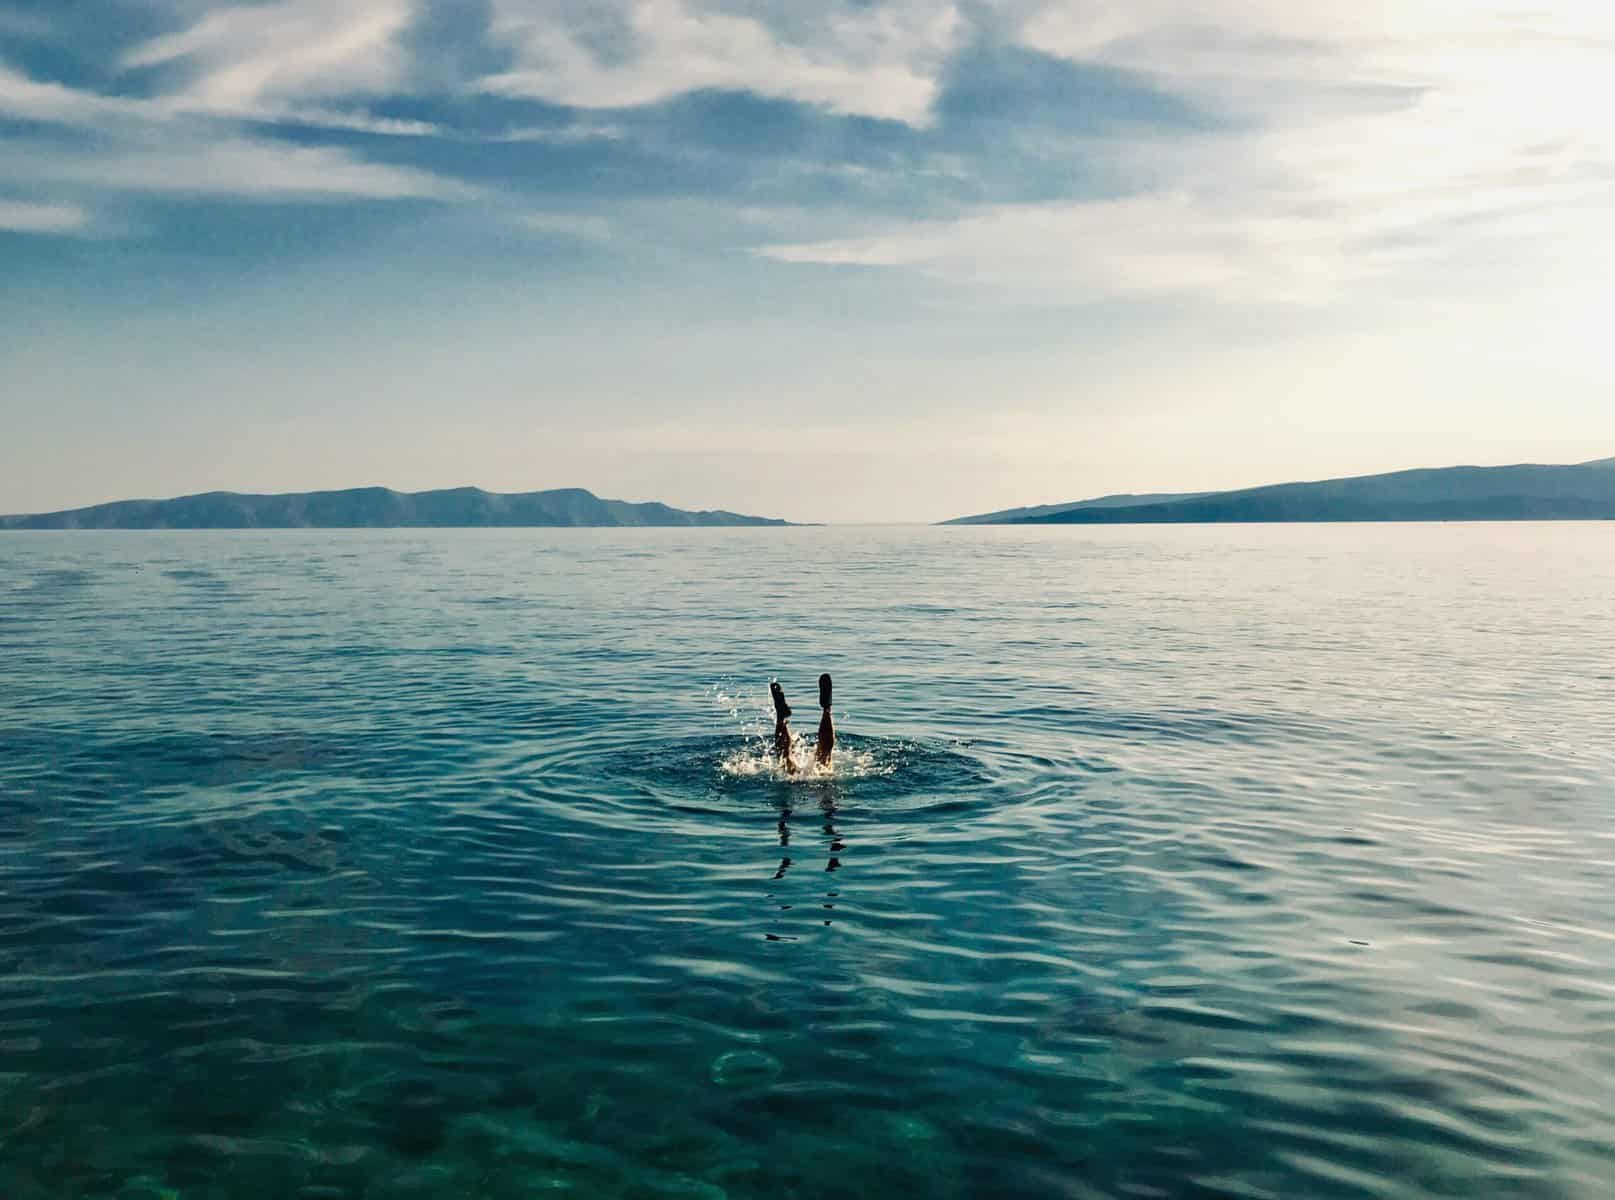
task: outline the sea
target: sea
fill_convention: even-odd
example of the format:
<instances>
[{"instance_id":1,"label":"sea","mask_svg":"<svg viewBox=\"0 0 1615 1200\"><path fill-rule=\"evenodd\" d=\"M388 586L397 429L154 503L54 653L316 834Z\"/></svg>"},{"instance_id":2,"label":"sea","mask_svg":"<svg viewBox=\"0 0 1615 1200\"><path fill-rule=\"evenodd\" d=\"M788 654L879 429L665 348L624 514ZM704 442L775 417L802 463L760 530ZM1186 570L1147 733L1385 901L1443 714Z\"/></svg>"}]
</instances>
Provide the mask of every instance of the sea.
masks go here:
<instances>
[{"instance_id":1,"label":"sea","mask_svg":"<svg viewBox=\"0 0 1615 1200\"><path fill-rule=\"evenodd\" d=\"M1615 524L1521 524L0 533L0 1197L31 1200L1002 1197L1276 1200L1455 1197L1604 1200L1615 1194ZM802 756L812 757L819 673L833 674L838 747L830 769L786 773L770 756L769 680L785 688Z\"/></svg>"}]
</instances>

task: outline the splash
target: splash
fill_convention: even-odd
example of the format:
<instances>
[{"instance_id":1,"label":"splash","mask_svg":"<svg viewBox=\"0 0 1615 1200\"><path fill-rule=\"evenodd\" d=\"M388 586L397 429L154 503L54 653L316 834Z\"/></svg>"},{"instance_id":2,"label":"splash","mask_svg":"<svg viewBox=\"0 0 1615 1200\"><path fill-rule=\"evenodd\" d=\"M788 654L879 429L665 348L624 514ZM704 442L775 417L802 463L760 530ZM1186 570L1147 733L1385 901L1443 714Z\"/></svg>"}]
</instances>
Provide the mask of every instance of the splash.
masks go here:
<instances>
[{"instance_id":1,"label":"splash","mask_svg":"<svg viewBox=\"0 0 1615 1200\"><path fill-rule=\"evenodd\" d=\"M791 773L773 752L767 738L725 754L719 761L718 771L731 778L759 778L791 783L885 777L896 773L896 760L883 761L874 750L852 748L839 741L831 762L819 765L813 758L816 739L793 734L793 756L799 767Z\"/></svg>"},{"instance_id":2,"label":"splash","mask_svg":"<svg viewBox=\"0 0 1615 1200\"><path fill-rule=\"evenodd\" d=\"M818 735L792 732L792 755L798 770L790 772L773 750L773 721L771 703L764 693L719 682L707 690L730 730L743 736L745 743L720 755L717 769L722 776L737 779L758 779L792 783L889 777L898 770L898 757L881 746L866 746L839 735L831 763L822 765L814 761Z\"/></svg>"}]
</instances>

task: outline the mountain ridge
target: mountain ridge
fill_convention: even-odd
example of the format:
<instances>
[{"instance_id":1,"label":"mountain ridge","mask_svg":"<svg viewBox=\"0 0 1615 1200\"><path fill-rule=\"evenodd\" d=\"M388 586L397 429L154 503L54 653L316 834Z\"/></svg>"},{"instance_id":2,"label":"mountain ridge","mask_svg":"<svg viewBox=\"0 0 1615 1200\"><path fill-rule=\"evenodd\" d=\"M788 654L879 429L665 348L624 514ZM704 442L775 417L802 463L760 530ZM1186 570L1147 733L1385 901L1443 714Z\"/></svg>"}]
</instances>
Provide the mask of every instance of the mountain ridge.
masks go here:
<instances>
[{"instance_id":1,"label":"mountain ridge","mask_svg":"<svg viewBox=\"0 0 1615 1200\"><path fill-rule=\"evenodd\" d=\"M493 493L473 486L405 493L381 486L292 493L250 493L215 491L158 500L124 500L53 512L0 516L0 529L237 529L264 528L400 528L784 526L790 522L720 510L683 510L658 502L631 502L601 498L583 488L564 488L522 493Z\"/></svg>"},{"instance_id":2,"label":"mountain ridge","mask_svg":"<svg viewBox=\"0 0 1615 1200\"><path fill-rule=\"evenodd\" d=\"M1615 519L1615 458L1569 465L1519 464L1493 467L1457 466L1274 484L1212 493L1188 494L1142 504L1106 504L1103 498L1062 508L1047 507L1028 516L991 520L996 514L954 519L946 524L1081 524L1492 520Z\"/></svg>"},{"instance_id":3,"label":"mountain ridge","mask_svg":"<svg viewBox=\"0 0 1615 1200\"><path fill-rule=\"evenodd\" d=\"M1083 500L1035 506L1025 506L943 521L941 525L956 525L1009 523L1036 518L1077 508L1105 508L1138 506L1197 498L1211 493L1193 492L1189 493L1118 493Z\"/></svg>"}]
</instances>

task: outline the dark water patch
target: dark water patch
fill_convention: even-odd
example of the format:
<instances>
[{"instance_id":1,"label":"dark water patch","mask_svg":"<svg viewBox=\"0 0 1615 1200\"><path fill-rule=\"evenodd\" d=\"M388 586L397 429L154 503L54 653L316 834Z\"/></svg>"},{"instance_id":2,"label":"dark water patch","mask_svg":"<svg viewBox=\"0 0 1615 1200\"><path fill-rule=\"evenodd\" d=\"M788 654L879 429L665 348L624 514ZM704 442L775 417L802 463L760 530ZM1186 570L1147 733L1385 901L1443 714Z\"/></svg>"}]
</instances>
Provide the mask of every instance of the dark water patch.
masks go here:
<instances>
[{"instance_id":1,"label":"dark water patch","mask_svg":"<svg viewBox=\"0 0 1615 1200\"><path fill-rule=\"evenodd\" d=\"M226 582L212 571L207 569L191 567L177 567L164 569L161 574L166 578L179 583L207 588L223 586Z\"/></svg>"},{"instance_id":2,"label":"dark water patch","mask_svg":"<svg viewBox=\"0 0 1615 1200\"><path fill-rule=\"evenodd\" d=\"M354 742L292 734L235 735L198 733L140 734L25 726L0 730L0 747L6 751L14 780L27 780L37 794L71 799L108 801L174 788L227 788L302 773L342 773L360 762Z\"/></svg>"},{"instance_id":3,"label":"dark water patch","mask_svg":"<svg viewBox=\"0 0 1615 1200\"><path fill-rule=\"evenodd\" d=\"M54 568L41 571L32 576L28 590L35 595L58 596L83 590L93 582L95 575L91 570L75 568Z\"/></svg>"}]
</instances>

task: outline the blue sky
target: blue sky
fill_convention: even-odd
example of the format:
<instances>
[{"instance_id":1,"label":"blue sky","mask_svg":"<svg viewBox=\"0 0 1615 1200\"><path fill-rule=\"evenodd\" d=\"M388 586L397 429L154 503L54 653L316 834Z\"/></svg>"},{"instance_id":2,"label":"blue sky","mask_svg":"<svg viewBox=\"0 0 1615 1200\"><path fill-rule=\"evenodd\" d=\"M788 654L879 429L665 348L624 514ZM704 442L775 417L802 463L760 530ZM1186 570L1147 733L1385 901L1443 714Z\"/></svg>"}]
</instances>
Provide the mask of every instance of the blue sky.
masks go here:
<instances>
[{"instance_id":1,"label":"blue sky","mask_svg":"<svg viewBox=\"0 0 1615 1200\"><path fill-rule=\"evenodd\" d=\"M0 2L0 512L222 488L270 491L380 483L402 488L585 486L605 495L821 520L922 520L1121 490L1198 489L1453 462L1572 461L1615 454L1615 376L1603 316L1615 261L1615 7L1591 0L1221 0L887 0L267 0Z\"/></svg>"}]
</instances>

